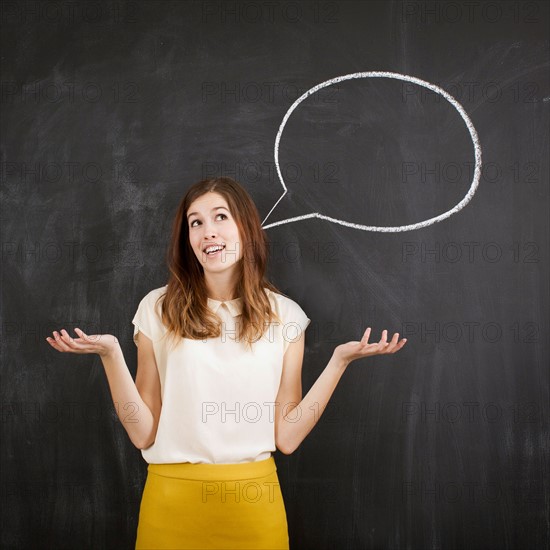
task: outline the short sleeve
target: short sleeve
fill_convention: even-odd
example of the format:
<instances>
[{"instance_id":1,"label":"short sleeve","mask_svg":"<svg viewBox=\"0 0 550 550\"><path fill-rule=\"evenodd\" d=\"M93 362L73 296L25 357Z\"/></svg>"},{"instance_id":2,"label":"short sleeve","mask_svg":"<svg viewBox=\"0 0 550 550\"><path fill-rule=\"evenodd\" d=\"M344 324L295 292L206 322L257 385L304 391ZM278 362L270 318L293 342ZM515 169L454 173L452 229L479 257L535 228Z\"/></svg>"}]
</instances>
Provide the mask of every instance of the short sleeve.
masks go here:
<instances>
[{"instance_id":1,"label":"short sleeve","mask_svg":"<svg viewBox=\"0 0 550 550\"><path fill-rule=\"evenodd\" d=\"M137 335L140 331L154 342L162 337L164 330L162 322L159 316L160 308L159 293L157 289L148 294L142 299L132 320L134 327L133 338L134 342L138 347Z\"/></svg>"},{"instance_id":2,"label":"short sleeve","mask_svg":"<svg viewBox=\"0 0 550 550\"><path fill-rule=\"evenodd\" d=\"M290 344L298 340L303 332L305 332L311 321L303 309L293 300L287 298L283 301L285 305L283 313L284 326L283 327L284 354L286 352Z\"/></svg>"}]
</instances>

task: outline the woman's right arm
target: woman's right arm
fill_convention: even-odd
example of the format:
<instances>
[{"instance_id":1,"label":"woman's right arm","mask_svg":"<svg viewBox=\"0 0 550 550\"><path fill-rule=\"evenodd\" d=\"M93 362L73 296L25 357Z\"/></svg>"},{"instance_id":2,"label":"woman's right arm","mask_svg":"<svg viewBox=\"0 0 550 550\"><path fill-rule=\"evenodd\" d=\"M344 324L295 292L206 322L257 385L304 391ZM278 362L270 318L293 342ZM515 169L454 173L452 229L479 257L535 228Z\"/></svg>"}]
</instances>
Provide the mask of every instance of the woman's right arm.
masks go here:
<instances>
[{"instance_id":1,"label":"woman's right arm","mask_svg":"<svg viewBox=\"0 0 550 550\"><path fill-rule=\"evenodd\" d=\"M74 339L63 329L59 335L54 331L55 340L48 337L48 342L56 349L62 352L85 353L97 353L101 358L108 381L116 412L132 443L139 449L144 449L152 445L156 437L161 408L161 390L159 377L151 340L142 333L138 333L138 369L135 383L126 364L120 345L112 335L92 336L87 336L79 329L75 329L81 338Z\"/></svg>"},{"instance_id":2,"label":"woman's right arm","mask_svg":"<svg viewBox=\"0 0 550 550\"><path fill-rule=\"evenodd\" d=\"M152 445L155 441L161 409L161 394L159 377L151 340L142 333L138 333L138 367L135 384L128 369L120 346L116 346L111 354L101 357L110 388L112 397L119 419L126 430L133 444L140 449L145 449Z\"/></svg>"},{"instance_id":3,"label":"woman's right arm","mask_svg":"<svg viewBox=\"0 0 550 550\"><path fill-rule=\"evenodd\" d=\"M138 347L138 367L136 377L135 385L140 395L147 406L152 416L152 427L148 426L147 435L139 448L144 449L152 445L155 441L162 407L161 388L159 374L154 353L153 345L151 339L142 332L136 334Z\"/></svg>"}]
</instances>

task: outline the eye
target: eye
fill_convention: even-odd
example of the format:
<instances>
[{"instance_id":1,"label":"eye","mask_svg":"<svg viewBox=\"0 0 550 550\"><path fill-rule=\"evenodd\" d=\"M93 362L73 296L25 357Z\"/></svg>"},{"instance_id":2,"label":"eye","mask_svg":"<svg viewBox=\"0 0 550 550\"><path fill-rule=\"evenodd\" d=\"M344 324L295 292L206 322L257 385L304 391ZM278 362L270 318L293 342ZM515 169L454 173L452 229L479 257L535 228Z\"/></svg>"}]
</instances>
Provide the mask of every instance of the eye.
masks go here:
<instances>
[{"instance_id":1,"label":"eye","mask_svg":"<svg viewBox=\"0 0 550 550\"><path fill-rule=\"evenodd\" d=\"M200 222L198 219L196 219L191 222L190 227L194 227L194 223L197 222L201 223ZM225 218L227 218L226 214L220 213L215 217L222 216Z\"/></svg>"}]
</instances>

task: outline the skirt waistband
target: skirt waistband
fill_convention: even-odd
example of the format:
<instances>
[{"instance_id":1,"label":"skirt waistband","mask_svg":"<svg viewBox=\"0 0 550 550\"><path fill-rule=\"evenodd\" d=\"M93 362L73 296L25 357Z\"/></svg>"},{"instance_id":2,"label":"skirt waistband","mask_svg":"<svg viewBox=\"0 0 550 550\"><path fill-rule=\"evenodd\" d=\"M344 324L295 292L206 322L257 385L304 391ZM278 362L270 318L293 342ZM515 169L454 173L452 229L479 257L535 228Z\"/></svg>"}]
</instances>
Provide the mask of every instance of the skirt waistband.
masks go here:
<instances>
[{"instance_id":1,"label":"skirt waistband","mask_svg":"<svg viewBox=\"0 0 550 550\"><path fill-rule=\"evenodd\" d=\"M175 463L159 464L149 463L147 469L149 473L172 478L196 480L233 480L259 478L268 476L274 473L277 469L273 456L263 460L241 463L221 463L217 464L203 463Z\"/></svg>"}]
</instances>

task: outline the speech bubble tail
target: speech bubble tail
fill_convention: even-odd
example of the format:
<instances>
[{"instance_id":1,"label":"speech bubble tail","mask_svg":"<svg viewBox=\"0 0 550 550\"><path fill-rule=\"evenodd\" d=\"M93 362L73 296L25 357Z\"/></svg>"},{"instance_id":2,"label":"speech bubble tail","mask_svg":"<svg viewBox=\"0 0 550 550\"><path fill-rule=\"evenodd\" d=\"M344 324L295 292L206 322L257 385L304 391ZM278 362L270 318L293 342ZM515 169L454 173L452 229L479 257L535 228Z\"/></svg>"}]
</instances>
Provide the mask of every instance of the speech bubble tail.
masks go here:
<instances>
[{"instance_id":1,"label":"speech bubble tail","mask_svg":"<svg viewBox=\"0 0 550 550\"><path fill-rule=\"evenodd\" d=\"M262 228L265 229L289 223L300 221L311 218L319 217L319 213L312 213L285 219L265 225L262 224Z\"/></svg>"},{"instance_id":2,"label":"speech bubble tail","mask_svg":"<svg viewBox=\"0 0 550 550\"><path fill-rule=\"evenodd\" d=\"M262 227L264 227L264 224L271 214L275 209L279 203L287 193L287 190L286 187L282 195L281 196L273 206L267 215L264 219L261 224Z\"/></svg>"},{"instance_id":3,"label":"speech bubble tail","mask_svg":"<svg viewBox=\"0 0 550 550\"><path fill-rule=\"evenodd\" d=\"M318 213L310 213L294 216L273 222L266 225L266 222L280 203L287 193L287 188L281 196L273 206L267 215L264 219L261 224L262 228L265 229L273 227L287 223L291 223L295 221L299 221L307 219L313 217L317 217ZM290 201L287 201L288 203L284 209L286 214L293 214L292 210L299 212L300 208L295 204ZM289 209L292 212L288 212Z\"/></svg>"}]
</instances>

